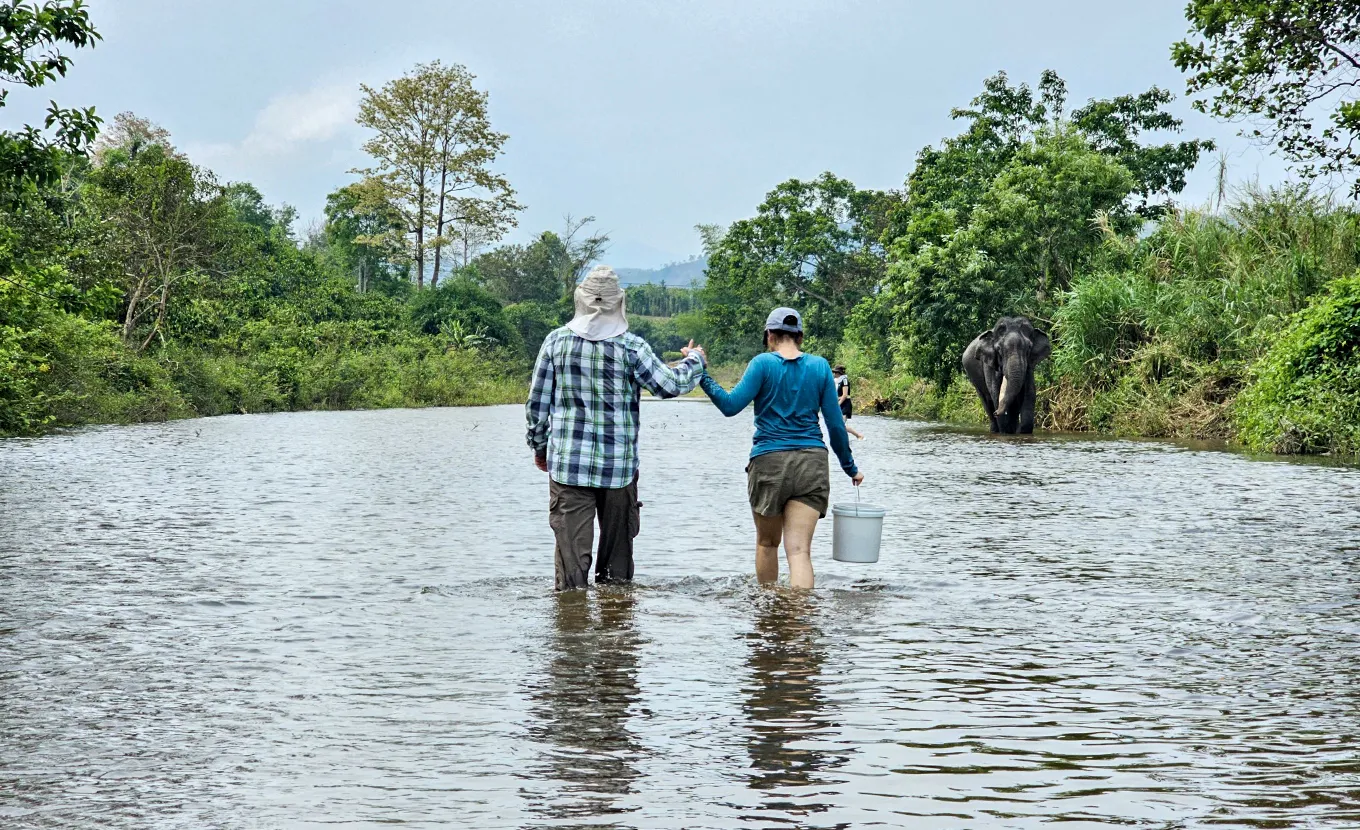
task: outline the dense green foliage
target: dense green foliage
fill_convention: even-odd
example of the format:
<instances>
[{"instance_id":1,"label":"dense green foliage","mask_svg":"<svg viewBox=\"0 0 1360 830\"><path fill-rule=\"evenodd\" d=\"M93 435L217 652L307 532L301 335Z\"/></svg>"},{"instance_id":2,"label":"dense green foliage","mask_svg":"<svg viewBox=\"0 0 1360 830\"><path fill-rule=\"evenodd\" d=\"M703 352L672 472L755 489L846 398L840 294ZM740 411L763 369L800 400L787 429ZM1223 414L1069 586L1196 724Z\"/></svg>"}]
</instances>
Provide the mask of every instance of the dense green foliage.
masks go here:
<instances>
[{"instance_id":1,"label":"dense green foliage","mask_svg":"<svg viewBox=\"0 0 1360 830\"><path fill-rule=\"evenodd\" d=\"M1169 216L1149 235L1141 239L1107 234L1107 255L1101 265L1075 282L1055 316L1055 350L1049 415L1052 426L1141 434L1219 437L1238 435L1234 404L1237 394L1250 383L1252 369L1277 339L1288 320L1326 286L1353 273L1360 264L1360 215L1335 207L1298 189L1265 193L1249 192L1220 214L1187 211Z\"/></svg>"},{"instance_id":2,"label":"dense green foliage","mask_svg":"<svg viewBox=\"0 0 1360 830\"><path fill-rule=\"evenodd\" d=\"M9 168L8 198L0 213L0 434L25 434L69 424L150 420L193 415L297 409L497 402L519 399L525 369L544 322L557 322L551 311L510 310L468 275L424 292L413 290L403 261L373 241L398 221L392 212L366 206L349 187L331 195L325 230L302 246L291 232L292 210L270 208L248 183L223 184L172 147L164 129L123 113L87 157L82 141L61 139L34 147L35 166ZM85 23L80 3L48 4L38 11L8 6L7 27L30 11L29 26L53 26L53 39L80 45L92 35L72 31ZM66 60L52 58L51 71L65 71ZM7 141L39 140L32 131Z\"/></svg>"},{"instance_id":3,"label":"dense green foliage","mask_svg":"<svg viewBox=\"0 0 1360 830\"><path fill-rule=\"evenodd\" d=\"M1253 372L1253 382L1237 403L1242 440L1253 448L1274 452L1330 452L1360 456L1360 272L1335 281L1289 322L1285 330Z\"/></svg>"},{"instance_id":4,"label":"dense green foliage","mask_svg":"<svg viewBox=\"0 0 1360 830\"><path fill-rule=\"evenodd\" d=\"M470 245L483 243L515 208L508 184L487 169L503 140L485 121L485 95L473 89L466 70L428 65L379 92L370 89L363 116L379 135L369 144L380 162L365 180L330 194L324 227L301 241L293 234L291 208L271 208L249 183L224 183L174 148L166 131L129 113L118 115L92 146L94 112L52 110L50 137L35 129L4 135L4 200L0 207L0 434L29 434L64 425L151 420L192 415L301 409L482 403L521 400L527 367L544 335L564 318L564 289L606 241L602 234L579 234L590 220L571 222L563 238L546 232L531 246L493 252L471 263ZM71 62L57 47L88 45L96 38L80 1L0 4L0 66L5 81L37 86L66 71ZM413 118L428 121L430 142L405 144L401 126ZM462 267L442 270L439 257L454 248L453 230L462 234ZM438 177L401 182L402 165L433 164ZM411 217L409 195L423 187L431 202ZM420 290L426 251L433 253L432 288ZM376 199L383 187L398 196ZM419 112L400 106L408 98Z\"/></svg>"},{"instance_id":5,"label":"dense green foliage","mask_svg":"<svg viewBox=\"0 0 1360 830\"><path fill-rule=\"evenodd\" d=\"M829 173L814 182L788 181L771 192L755 217L732 224L711 252L704 312L720 355L742 355L756 348L764 309L784 302L804 309L814 345L829 353L840 348L868 368L883 371L895 365L947 387L966 343L1003 313L1048 318L1058 296L1097 254L1102 236L1094 218L1124 233L1167 210L1169 197L1184 188L1185 175L1211 143L1195 140L1150 145L1142 140L1146 133L1179 130L1180 122L1163 110L1171 95L1160 89L1094 102L1065 114L1066 84L1052 72L1045 72L1036 91L1025 84L1012 85L1003 72L989 79L971 105L952 114L966 126L961 134L920 152L902 194L862 191Z\"/></svg>"},{"instance_id":6,"label":"dense green foliage","mask_svg":"<svg viewBox=\"0 0 1360 830\"><path fill-rule=\"evenodd\" d=\"M879 238L894 199L886 194L857 190L850 182L827 174L812 182L790 180L769 193L755 217L733 223L710 252L706 286L702 293L706 325L718 336L711 351L719 357L748 357L759 348L765 316L774 305L799 306L811 341L839 342L848 314L881 283L884 261Z\"/></svg>"},{"instance_id":7,"label":"dense green foliage","mask_svg":"<svg viewBox=\"0 0 1360 830\"><path fill-rule=\"evenodd\" d=\"M0 224L9 281L0 285L0 433L28 433L63 424L156 419L188 415L296 409L493 402L518 399L526 346L497 300L480 287L461 279L424 292L360 292L334 252L296 244L289 227L290 212L268 209L249 185L221 186L166 147L110 152L101 165L91 166L81 157L69 157L63 190L40 189Z\"/></svg>"},{"instance_id":8,"label":"dense green foliage","mask_svg":"<svg viewBox=\"0 0 1360 830\"><path fill-rule=\"evenodd\" d=\"M41 3L4 0L0 4L0 75L6 82L36 89L66 74L74 60L61 49L87 47L100 38L90 20L83 0L47 0ZM63 109L53 102L50 106L42 129L29 125L16 132L0 131L0 207L11 208L33 189L53 185L59 178L65 154L81 151L97 132L99 123L93 109ZM8 90L1 90L0 109L7 103Z\"/></svg>"},{"instance_id":9,"label":"dense green foliage","mask_svg":"<svg viewBox=\"0 0 1360 830\"><path fill-rule=\"evenodd\" d=\"M1200 141L1144 145L1138 140L1145 131L1178 130L1181 124L1161 109L1171 96L1155 88L1141 95L1094 101L1065 118L1065 84L1053 73L1045 72L1035 93L1026 85L1011 86L1003 73L989 79L971 107L953 112L967 126L963 133L921 153L907 183L907 197L895 225L901 231L890 245L889 285L895 302L893 332L899 340L899 356L915 374L948 386L966 343L1002 315L1020 313L1042 321L1052 314L1056 298L1097 256L1101 235L1095 218L1123 232L1136 228L1143 217L1161 214L1170 195L1184 188L1184 174L1211 145Z\"/></svg>"}]
</instances>

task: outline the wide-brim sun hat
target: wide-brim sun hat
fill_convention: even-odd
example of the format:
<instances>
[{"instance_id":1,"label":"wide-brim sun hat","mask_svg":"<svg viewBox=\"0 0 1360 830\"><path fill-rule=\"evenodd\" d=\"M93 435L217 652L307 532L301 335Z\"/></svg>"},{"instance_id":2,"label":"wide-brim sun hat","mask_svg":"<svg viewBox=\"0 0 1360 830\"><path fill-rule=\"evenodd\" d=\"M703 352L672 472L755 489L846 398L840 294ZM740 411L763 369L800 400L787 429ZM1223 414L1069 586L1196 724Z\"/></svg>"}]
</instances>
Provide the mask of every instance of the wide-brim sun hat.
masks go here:
<instances>
[{"instance_id":1,"label":"wide-brim sun hat","mask_svg":"<svg viewBox=\"0 0 1360 830\"><path fill-rule=\"evenodd\" d=\"M609 265L598 265L593 268L574 292L575 316L567 325L570 330L586 340L599 341L625 333L628 329L625 306L626 294L620 285L617 273Z\"/></svg>"}]
</instances>

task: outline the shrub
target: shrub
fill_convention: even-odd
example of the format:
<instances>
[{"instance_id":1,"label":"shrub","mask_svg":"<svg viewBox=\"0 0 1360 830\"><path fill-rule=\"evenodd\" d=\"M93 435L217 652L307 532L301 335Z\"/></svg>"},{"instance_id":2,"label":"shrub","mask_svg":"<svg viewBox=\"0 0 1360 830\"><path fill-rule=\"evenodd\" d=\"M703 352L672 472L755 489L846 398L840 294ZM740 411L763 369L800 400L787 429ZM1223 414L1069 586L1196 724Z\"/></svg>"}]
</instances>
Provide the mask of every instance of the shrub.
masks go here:
<instances>
[{"instance_id":1,"label":"shrub","mask_svg":"<svg viewBox=\"0 0 1360 830\"><path fill-rule=\"evenodd\" d=\"M1242 442L1255 449L1283 453L1330 452L1360 456L1360 272L1332 282L1325 293L1318 295L1305 309L1292 317L1281 335L1251 375L1251 382L1238 401L1236 412Z\"/></svg>"},{"instance_id":2,"label":"shrub","mask_svg":"<svg viewBox=\"0 0 1360 830\"><path fill-rule=\"evenodd\" d=\"M1106 233L1112 263L1123 263L1079 276L1062 296L1054 317L1053 384L1040 403L1048 403L1048 426L1151 436L1232 438L1244 420L1232 414L1232 402L1285 323L1327 282L1352 273L1360 263L1360 215L1294 187L1280 190L1246 192L1221 215L1192 211L1170 213L1148 237L1133 240Z\"/></svg>"},{"instance_id":3,"label":"shrub","mask_svg":"<svg viewBox=\"0 0 1360 830\"><path fill-rule=\"evenodd\" d=\"M516 331L522 344L522 353L528 360L533 360L547 335L561 324L560 316L557 308L553 305L541 302L527 301L506 306L503 313L509 326Z\"/></svg>"}]
</instances>

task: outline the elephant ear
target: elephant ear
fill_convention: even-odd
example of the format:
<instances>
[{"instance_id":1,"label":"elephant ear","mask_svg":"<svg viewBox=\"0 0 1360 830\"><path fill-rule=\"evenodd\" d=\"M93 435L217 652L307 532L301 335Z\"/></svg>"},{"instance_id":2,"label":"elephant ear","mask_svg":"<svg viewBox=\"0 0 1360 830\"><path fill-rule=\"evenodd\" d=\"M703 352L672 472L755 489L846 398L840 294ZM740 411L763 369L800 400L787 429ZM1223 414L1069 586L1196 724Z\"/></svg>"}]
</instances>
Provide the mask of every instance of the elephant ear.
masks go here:
<instances>
[{"instance_id":1,"label":"elephant ear","mask_svg":"<svg viewBox=\"0 0 1360 830\"><path fill-rule=\"evenodd\" d=\"M1036 329L1034 332L1031 359L1034 364L1050 356L1052 350L1051 341L1048 335L1043 332Z\"/></svg>"},{"instance_id":2,"label":"elephant ear","mask_svg":"<svg viewBox=\"0 0 1360 830\"><path fill-rule=\"evenodd\" d=\"M981 333L968 345L962 357L962 361L966 370L970 361L975 362L979 368L984 365L995 365L997 357L993 332L989 330Z\"/></svg>"}]
</instances>

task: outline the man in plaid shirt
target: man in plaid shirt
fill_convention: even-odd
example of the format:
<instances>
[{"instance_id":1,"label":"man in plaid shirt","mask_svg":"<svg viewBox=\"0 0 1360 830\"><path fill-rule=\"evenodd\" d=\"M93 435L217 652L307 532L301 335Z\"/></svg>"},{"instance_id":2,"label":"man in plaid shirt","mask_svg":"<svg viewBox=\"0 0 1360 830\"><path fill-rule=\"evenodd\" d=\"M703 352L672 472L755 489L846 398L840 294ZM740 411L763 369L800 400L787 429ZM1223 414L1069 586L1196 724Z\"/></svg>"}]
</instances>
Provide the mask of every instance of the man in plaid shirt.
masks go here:
<instances>
[{"instance_id":1,"label":"man in plaid shirt","mask_svg":"<svg viewBox=\"0 0 1360 830\"><path fill-rule=\"evenodd\" d=\"M639 503L637 497L637 452L640 390L644 387L659 397L671 398L695 389L704 372L703 349L685 347L685 360L673 368L660 361L643 338L627 332L624 298L616 273L606 265L594 268L575 292L576 316L567 325L550 333L539 351L527 404L528 440L539 469L550 474L549 522L556 539L555 566L557 590L587 586L597 514L601 535L595 570L597 583L629 581L633 575L633 540L639 529Z\"/></svg>"}]
</instances>

